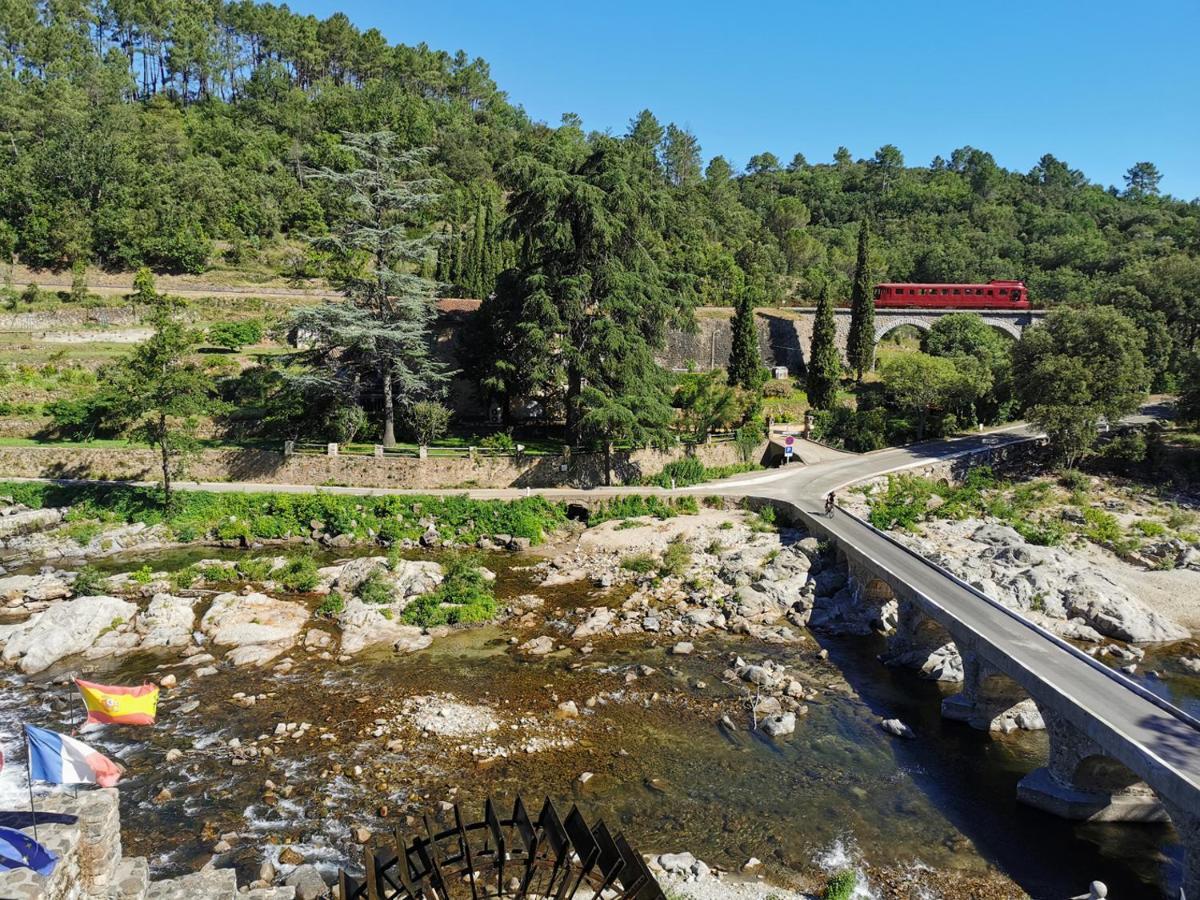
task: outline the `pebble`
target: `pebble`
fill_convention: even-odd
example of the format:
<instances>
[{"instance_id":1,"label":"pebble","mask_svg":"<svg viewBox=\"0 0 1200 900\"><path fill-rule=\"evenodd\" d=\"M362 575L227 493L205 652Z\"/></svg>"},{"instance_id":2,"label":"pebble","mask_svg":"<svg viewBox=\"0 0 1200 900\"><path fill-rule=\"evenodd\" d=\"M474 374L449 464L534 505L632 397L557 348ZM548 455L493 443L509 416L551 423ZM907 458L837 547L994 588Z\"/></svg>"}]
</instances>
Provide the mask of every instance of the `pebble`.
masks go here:
<instances>
[{"instance_id":1,"label":"pebble","mask_svg":"<svg viewBox=\"0 0 1200 900\"><path fill-rule=\"evenodd\" d=\"M583 772L578 779L580 783L585 784L593 778L594 774L591 772Z\"/></svg>"},{"instance_id":2,"label":"pebble","mask_svg":"<svg viewBox=\"0 0 1200 900\"><path fill-rule=\"evenodd\" d=\"M672 655L681 656L691 655L694 651L694 646L691 642L681 641L673 646L671 651Z\"/></svg>"},{"instance_id":3,"label":"pebble","mask_svg":"<svg viewBox=\"0 0 1200 900\"><path fill-rule=\"evenodd\" d=\"M174 688L177 684L177 677L173 674L166 674L161 678L159 683L161 688L168 688L166 689Z\"/></svg>"}]
</instances>

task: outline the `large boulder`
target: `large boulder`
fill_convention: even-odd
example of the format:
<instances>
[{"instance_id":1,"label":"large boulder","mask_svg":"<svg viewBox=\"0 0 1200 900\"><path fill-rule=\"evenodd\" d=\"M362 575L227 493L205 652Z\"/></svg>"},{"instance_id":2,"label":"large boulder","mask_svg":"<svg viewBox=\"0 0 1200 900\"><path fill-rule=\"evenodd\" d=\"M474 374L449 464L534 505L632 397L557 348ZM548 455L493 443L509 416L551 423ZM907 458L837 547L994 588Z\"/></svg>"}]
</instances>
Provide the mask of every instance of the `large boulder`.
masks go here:
<instances>
[{"instance_id":1,"label":"large boulder","mask_svg":"<svg viewBox=\"0 0 1200 900\"><path fill-rule=\"evenodd\" d=\"M103 635L127 623L137 614L137 605L112 596L80 597L59 603L19 624L0 627L0 643L3 647L2 657L5 663L16 665L26 673L40 672L64 658L87 650Z\"/></svg>"},{"instance_id":2,"label":"large boulder","mask_svg":"<svg viewBox=\"0 0 1200 900\"><path fill-rule=\"evenodd\" d=\"M409 652L422 649L432 643L432 638L418 627L404 624L399 619L394 606L368 604L357 598L350 598L337 616L337 622L342 631L341 650L344 654L354 654L371 645L390 644L398 651Z\"/></svg>"},{"instance_id":3,"label":"large boulder","mask_svg":"<svg viewBox=\"0 0 1200 900\"><path fill-rule=\"evenodd\" d=\"M241 594L224 593L217 596L201 620L200 630L209 637L215 645L233 648L228 657L235 665L261 665L290 648L309 619L309 610L300 604L276 599L260 593Z\"/></svg>"},{"instance_id":4,"label":"large boulder","mask_svg":"<svg viewBox=\"0 0 1200 900\"><path fill-rule=\"evenodd\" d=\"M0 578L0 603L10 606L20 606L32 602L45 602L63 599L70 596L72 592L68 577L64 577L65 573L48 572L34 575L12 575Z\"/></svg>"},{"instance_id":5,"label":"large boulder","mask_svg":"<svg viewBox=\"0 0 1200 900\"><path fill-rule=\"evenodd\" d=\"M137 630L141 636L141 646L145 649L186 646L191 642L195 621L194 600L165 593L155 594L145 611L138 617Z\"/></svg>"}]
</instances>

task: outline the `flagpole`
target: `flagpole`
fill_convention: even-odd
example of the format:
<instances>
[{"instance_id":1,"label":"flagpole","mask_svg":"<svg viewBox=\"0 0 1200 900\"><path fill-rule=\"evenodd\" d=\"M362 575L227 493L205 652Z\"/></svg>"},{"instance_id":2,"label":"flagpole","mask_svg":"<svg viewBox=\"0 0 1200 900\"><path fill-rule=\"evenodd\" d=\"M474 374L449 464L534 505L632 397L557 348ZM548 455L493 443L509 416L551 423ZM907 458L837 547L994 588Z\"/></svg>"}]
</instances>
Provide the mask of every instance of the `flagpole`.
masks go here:
<instances>
[{"instance_id":1,"label":"flagpole","mask_svg":"<svg viewBox=\"0 0 1200 900\"><path fill-rule=\"evenodd\" d=\"M27 756L26 761L28 785L34 837L34 841L38 841L37 825L36 818L36 811L34 805L34 794L32 785L31 754L32 752L27 735L26 746L27 744Z\"/></svg>"}]
</instances>

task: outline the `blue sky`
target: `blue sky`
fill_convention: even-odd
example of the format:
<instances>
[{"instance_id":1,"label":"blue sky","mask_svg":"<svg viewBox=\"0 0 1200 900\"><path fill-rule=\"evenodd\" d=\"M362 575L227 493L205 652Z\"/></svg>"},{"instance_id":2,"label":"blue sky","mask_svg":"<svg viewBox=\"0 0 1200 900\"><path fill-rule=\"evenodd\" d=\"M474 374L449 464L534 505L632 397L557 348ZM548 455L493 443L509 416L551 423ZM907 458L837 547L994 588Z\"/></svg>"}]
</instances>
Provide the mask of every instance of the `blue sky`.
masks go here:
<instances>
[{"instance_id":1,"label":"blue sky","mask_svg":"<svg viewBox=\"0 0 1200 900\"><path fill-rule=\"evenodd\" d=\"M991 151L1001 165L1027 172L1046 151L1081 169L1096 183L1121 185L1124 171L1137 160L1151 160L1163 171L1162 189L1185 199L1200 197L1200 70L1195 45L1200 35L1200 0L995 2L977 0L955 3L807 2L739 4L702 2L480 2L469 0L395 4L360 0L292 0L291 8L323 17L341 9L361 28L377 27L393 42L418 43L486 58L497 83L534 118L556 124L564 111L580 114L587 128L620 132L642 107L694 131L707 158L722 153L739 169L756 152L771 150L785 162L798 150L811 161L828 161L839 144L862 158L889 141L900 147L908 163L922 165L965 144Z\"/></svg>"}]
</instances>

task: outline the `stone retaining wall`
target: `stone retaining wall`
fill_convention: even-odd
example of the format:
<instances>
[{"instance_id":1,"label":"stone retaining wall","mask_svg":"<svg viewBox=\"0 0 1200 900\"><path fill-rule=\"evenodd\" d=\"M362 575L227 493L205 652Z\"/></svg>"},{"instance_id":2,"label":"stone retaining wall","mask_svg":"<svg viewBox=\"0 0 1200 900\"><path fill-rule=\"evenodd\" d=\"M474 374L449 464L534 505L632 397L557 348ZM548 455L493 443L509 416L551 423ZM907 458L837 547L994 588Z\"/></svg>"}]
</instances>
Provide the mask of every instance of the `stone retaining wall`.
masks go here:
<instances>
[{"instance_id":1,"label":"stone retaining wall","mask_svg":"<svg viewBox=\"0 0 1200 900\"><path fill-rule=\"evenodd\" d=\"M296 891L291 887L260 887L240 894L233 869L209 869L165 881L150 881L146 858L123 858L120 828L119 795L116 788L93 789L81 788L77 795L64 789L37 800L39 841L58 856L59 862L49 878L27 869L0 870L0 897L4 900L239 900L293 900ZM21 830L32 837L32 827Z\"/></svg>"},{"instance_id":2,"label":"stone retaining wall","mask_svg":"<svg viewBox=\"0 0 1200 900\"><path fill-rule=\"evenodd\" d=\"M568 457L555 456L541 457L416 458L302 454L286 456L281 452L243 449L204 450L188 465L186 479L213 482L240 481L273 484L328 485L405 489L593 487L604 483L604 454L579 452ZM154 480L159 474L159 460L155 451L144 449L101 448L45 447L0 448L0 477L33 477L114 480ZM683 451L645 450L613 452L613 483L620 484L659 473L665 465L686 455ZM741 462L735 445L730 442L694 447L694 455L707 466L722 466ZM766 444L752 458L758 462Z\"/></svg>"}]
</instances>

